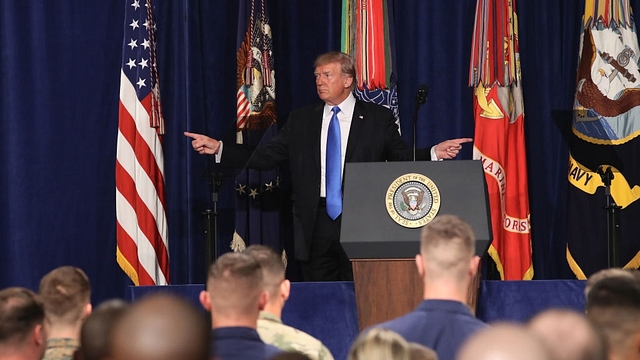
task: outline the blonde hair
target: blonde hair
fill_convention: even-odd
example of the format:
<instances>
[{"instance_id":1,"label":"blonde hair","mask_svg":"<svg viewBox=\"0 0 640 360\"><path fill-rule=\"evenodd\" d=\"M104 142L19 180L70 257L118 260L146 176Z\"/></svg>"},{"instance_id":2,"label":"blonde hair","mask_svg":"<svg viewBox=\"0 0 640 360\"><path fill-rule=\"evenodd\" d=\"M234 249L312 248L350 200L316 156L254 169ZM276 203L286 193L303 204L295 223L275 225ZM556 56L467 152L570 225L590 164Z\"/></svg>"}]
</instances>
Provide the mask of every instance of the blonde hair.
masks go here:
<instances>
[{"instance_id":1,"label":"blonde hair","mask_svg":"<svg viewBox=\"0 0 640 360\"><path fill-rule=\"evenodd\" d=\"M314 62L314 67L317 68L317 67L333 63L339 63L341 68L341 74L342 74L353 79L353 80L349 89L354 90L357 84L357 79L355 67L355 62L354 58L347 54L342 52L332 51L319 55Z\"/></svg>"},{"instance_id":2,"label":"blonde hair","mask_svg":"<svg viewBox=\"0 0 640 360\"><path fill-rule=\"evenodd\" d=\"M348 360L384 360L388 359L401 360L411 360L409 345L403 337L396 333L390 330L382 328L373 328L365 333L361 333L352 345L348 356Z\"/></svg>"}]
</instances>

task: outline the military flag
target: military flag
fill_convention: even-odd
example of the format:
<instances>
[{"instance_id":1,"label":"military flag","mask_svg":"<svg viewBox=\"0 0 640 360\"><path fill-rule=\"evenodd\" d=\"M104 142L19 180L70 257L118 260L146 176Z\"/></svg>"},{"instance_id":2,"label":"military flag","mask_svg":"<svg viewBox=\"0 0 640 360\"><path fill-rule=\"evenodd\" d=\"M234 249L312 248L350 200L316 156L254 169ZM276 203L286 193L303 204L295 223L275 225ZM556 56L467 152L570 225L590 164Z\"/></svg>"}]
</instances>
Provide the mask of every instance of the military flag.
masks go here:
<instances>
[{"instance_id":1,"label":"military flag","mask_svg":"<svg viewBox=\"0 0 640 360\"><path fill-rule=\"evenodd\" d=\"M353 94L360 100L371 102L388 107L392 110L398 126L400 126L394 55L394 28L392 12L393 6L393 0L342 0L342 21L341 44L342 51L354 57L356 64L357 87Z\"/></svg>"},{"instance_id":2,"label":"military flag","mask_svg":"<svg viewBox=\"0 0 640 360\"><path fill-rule=\"evenodd\" d=\"M640 202L636 201L640 196L640 138L640 96L639 49L634 19L628 0L586 0L581 32L581 39L572 125L573 140L570 144L570 153L568 171L569 191L568 200L568 241L566 249L567 262L577 279L585 279L593 273L608 266L608 250L606 195L603 180L596 170L611 168L614 177L611 183L611 197L618 209L620 225L620 266L637 269L640 264L640 241L637 236L640 231Z\"/></svg>"},{"instance_id":3,"label":"military flag","mask_svg":"<svg viewBox=\"0 0 640 360\"><path fill-rule=\"evenodd\" d=\"M493 239L489 252L503 280L527 280L533 278L530 218L524 128L524 111L518 43L518 24L514 0L478 0L477 5L472 47L469 81L474 88L474 108L475 128L473 158L482 161L489 194Z\"/></svg>"},{"instance_id":4,"label":"military flag","mask_svg":"<svg viewBox=\"0 0 640 360\"><path fill-rule=\"evenodd\" d=\"M239 7L237 50L237 70L236 93L237 97L236 142L256 146L267 141L277 133L275 99L275 77L272 34L269 22L267 0L240 0ZM268 245L279 251L282 247L279 234L279 178L276 170L264 171L243 169L236 179L236 204L235 231L230 247L235 251L241 251L249 244L259 244Z\"/></svg>"}]
</instances>

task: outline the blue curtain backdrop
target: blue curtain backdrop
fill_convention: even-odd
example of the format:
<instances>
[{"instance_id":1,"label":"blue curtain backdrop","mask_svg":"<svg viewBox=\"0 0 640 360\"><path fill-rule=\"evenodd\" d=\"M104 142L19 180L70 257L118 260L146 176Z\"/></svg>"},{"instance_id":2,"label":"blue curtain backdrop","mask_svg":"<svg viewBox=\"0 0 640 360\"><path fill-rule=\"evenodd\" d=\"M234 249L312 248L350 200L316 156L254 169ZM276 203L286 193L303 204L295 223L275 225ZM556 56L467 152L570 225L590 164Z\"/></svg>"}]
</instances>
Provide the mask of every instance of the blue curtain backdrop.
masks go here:
<instances>
[{"instance_id":1,"label":"blue curtain backdrop","mask_svg":"<svg viewBox=\"0 0 640 360\"><path fill-rule=\"evenodd\" d=\"M19 285L35 289L41 277L52 268L68 264L84 268L94 285L93 301L122 296L129 281L115 262L115 191L114 172L120 64L125 7L131 0L92 2L70 0L61 5L53 2L0 0L0 288ZM187 130L224 138L235 118L235 46L238 12L236 1L181 0L155 0L161 88L167 128L164 143L172 283L203 283L205 275L203 211L213 206L206 173L207 159L194 153L182 132ZM580 24L584 1L518 1L531 207L535 279L569 277L564 257L566 205L567 149L551 116L551 111L572 108ZM427 104L420 110L417 129L418 147L426 147L448 138L473 135L472 96L467 79L475 0L446 1L393 0L396 29L398 82L402 134L409 144L413 136L410 120L415 92L421 83L430 88ZM281 126L291 109L316 101L312 63L320 52L339 49L341 0L315 0L312 7L307 1L269 0L276 60L278 117ZM232 179L223 181L218 204L218 253L226 252L233 232L234 192ZM285 177L281 200L282 214L289 214ZM283 216L281 232L287 242L290 232L290 220ZM464 146L460 159L470 159L472 146ZM640 11L640 0L635 0L631 7Z\"/></svg>"}]
</instances>

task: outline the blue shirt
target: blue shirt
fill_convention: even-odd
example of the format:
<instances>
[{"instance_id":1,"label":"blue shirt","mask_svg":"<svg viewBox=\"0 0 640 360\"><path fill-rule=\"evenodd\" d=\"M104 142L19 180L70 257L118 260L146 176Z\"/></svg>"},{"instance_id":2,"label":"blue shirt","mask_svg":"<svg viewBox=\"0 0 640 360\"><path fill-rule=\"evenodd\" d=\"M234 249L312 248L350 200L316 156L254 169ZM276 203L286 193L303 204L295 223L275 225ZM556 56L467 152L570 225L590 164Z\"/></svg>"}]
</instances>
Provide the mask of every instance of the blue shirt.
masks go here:
<instances>
[{"instance_id":1,"label":"blue shirt","mask_svg":"<svg viewBox=\"0 0 640 360\"><path fill-rule=\"evenodd\" d=\"M226 327L222 328L213 329L211 335L212 352L215 358L221 360L266 360L282 352L282 351L275 347L264 343L260 338L256 330L248 327Z\"/></svg>"},{"instance_id":2,"label":"blue shirt","mask_svg":"<svg viewBox=\"0 0 640 360\"><path fill-rule=\"evenodd\" d=\"M418 307L408 314L387 322L373 326L389 329L396 332L404 337L407 341L421 344L436 351L440 360L453 360L464 341L477 331L487 327L485 323L474 317L468 307L461 302L448 300L423 300Z\"/></svg>"}]
</instances>

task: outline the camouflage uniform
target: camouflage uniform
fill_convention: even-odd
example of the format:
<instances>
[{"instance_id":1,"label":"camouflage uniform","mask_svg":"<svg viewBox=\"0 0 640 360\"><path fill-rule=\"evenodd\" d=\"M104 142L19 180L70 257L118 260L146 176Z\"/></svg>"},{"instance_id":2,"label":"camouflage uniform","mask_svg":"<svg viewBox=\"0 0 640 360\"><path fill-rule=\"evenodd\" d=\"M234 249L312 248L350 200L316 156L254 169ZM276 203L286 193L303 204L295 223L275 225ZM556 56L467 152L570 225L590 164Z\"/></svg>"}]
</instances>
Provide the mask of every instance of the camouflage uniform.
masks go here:
<instances>
[{"instance_id":1,"label":"camouflage uniform","mask_svg":"<svg viewBox=\"0 0 640 360\"><path fill-rule=\"evenodd\" d=\"M72 360L74 352L78 349L80 345L79 340L68 338L52 338L47 341L47 347L44 356L41 360Z\"/></svg>"},{"instance_id":2,"label":"camouflage uniform","mask_svg":"<svg viewBox=\"0 0 640 360\"><path fill-rule=\"evenodd\" d=\"M281 319L270 313L262 311L259 316L257 330L262 340L266 343L277 347L285 351L298 351L308 356L313 360L332 360L334 359L329 350L319 340L304 332L289 326L282 323Z\"/></svg>"}]
</instances>

